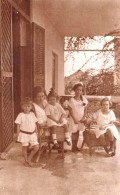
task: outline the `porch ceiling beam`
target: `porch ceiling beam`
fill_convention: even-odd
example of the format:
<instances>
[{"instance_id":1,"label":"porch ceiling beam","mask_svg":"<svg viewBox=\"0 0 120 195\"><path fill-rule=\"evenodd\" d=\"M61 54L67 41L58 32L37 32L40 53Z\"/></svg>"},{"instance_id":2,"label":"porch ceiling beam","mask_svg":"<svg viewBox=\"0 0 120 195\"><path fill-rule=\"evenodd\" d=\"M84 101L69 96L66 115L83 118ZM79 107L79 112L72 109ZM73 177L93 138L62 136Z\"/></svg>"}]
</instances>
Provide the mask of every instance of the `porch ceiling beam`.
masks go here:
<instances>
[{"instance_id":1,"label":"porch ceiling beam","mask_svg":"<svg viewBox=\"0 0 120 195\"><path fill-rule=\"evenodd\" d=\"M23 16L26 20L30 22L31 21L29 16L26 14L25 13L15 2L12 1L14 0L8 0L8 1L11 5L13 7Z\"/></svg>"},{"instance_id":2,"label":"porch ceiling beam","mask_svg":"<svg viewBox=\"0 0 120 195\"><path fill-rule=\"evenodd\" d=\"M82 50L78 49L74 50L70 49L67 50L66 48L64 51L86 51L84 52L90 51L94 51L98 52L98 51L102 52L106 52L110 51L108 52L112 51L116 51L112 49L113 50L101 50L103 49L99 50L92 49L90 50L86 50L80 49Z\"/></svg>"}]
</instances>

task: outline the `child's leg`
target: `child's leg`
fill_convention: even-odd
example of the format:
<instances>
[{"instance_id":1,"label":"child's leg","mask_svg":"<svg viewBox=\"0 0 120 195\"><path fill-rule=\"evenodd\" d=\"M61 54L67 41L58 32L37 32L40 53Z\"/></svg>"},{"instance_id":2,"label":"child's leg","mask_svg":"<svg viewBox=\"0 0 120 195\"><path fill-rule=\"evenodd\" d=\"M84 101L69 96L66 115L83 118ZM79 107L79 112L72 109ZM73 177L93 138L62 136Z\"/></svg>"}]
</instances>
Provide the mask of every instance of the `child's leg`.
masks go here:
<instances>
[{"instance_id":1,"label":"child's leg","mask_svg":"<svg viewBox=\"0 0 120 195\"><path fill-rule=\"evenodd\" d=\"M28 162L28 153L27 155L28 150L28 146L22 146L22 150L25 161L26 162Z\"/></svg>"},{"instance_id":2,"label":"child's leg","mask_svg":"<svg viewBox=\"0 0 120 195\"><path fill-rule=\"evenodd\" d=\"M36 154L39 149L39 145L35 145L34 147L33 145L33 149L28 157L28 162L31 167L32 165L32 159L35 154Z\"/></svg>"},{"instance_id":3,"label":"child's leg","mask_svg":"<svg viewBox=\"0 0 120 195\"><path fill-rule=\"evenodd\" d=\"M71 145L70 138L70 136L68 126L69 125L65 124L62 126L64 127L65 137L68 145Z\"/></svg>"},{"instance_id":4,"label":"child's leg","mask_svg":"<svg viewBox=\"0 0 120 195\"><path fill-rule=\"evenodd\" d=\"M73 152L79 150L79 148L77 146L78 141L79 137L79 131L75 132L77 133L72 133L72 150Z\"/></svg>"},{"instance_id":5,"label":"child's leg","mask_svg":"<svg viewBox=\"0 0 120 195\"><path fill-rule=\"evenodd\" d=\"M106 133L106 135L110 143L110 150L113 150L114 148L114 138L113 134L109 128Z\"/></svg>"},{"instance_id":6,"label":"child's leg","mask_svg":"<svg viewBox=\"0 0 120 195\"><path fill-rule=\"evenodd\" d=\"M58 144L57 143L56 130L57 127L56 126L52 126L51 129L51 130L53 141L54 144Z\"/></svg>"}]
</instances>

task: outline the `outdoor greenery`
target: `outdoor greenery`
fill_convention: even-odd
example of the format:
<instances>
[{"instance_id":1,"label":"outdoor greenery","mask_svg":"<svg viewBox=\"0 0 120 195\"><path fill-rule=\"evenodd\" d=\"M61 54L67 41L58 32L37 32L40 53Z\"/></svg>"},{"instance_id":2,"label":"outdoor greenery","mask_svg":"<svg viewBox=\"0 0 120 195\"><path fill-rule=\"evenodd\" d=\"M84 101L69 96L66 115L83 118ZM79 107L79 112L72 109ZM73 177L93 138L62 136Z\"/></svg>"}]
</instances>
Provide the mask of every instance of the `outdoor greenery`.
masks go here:
<instances>
[{"instance_id":1,"label":"outdoor greenery","mask_svg":"<svg viewBox=\"0 0 120 195\"><path fill-rule=\"evenodd\" d=\"M120 64L119 53L120 47L119 42L120 44L119 37L119 30L116 30L104 36L100 37L66 37L65 40L65 51L68 51L66 56L65 57L65 61L67 61L69 57L73 57L73 68L74 66L74 60L75 62L74 55L73 55L75 51L77 52L82 51L86 52L86 50L92 50L91 48L95 47L95 43L97 46L95 55L91 56L83 65L78 71L67 77L65 77L65 87L68 88L72 88L72 85L77 81L82 81L85 85L86 90L86 94L93 95L120 95L120 89L118 81L120 79L119 76ZM100 70L98 66L99 71L97 71L93 69L89 69L84 72L81 70L89 63L95 62L101 58L103 59L103 63ZM115 59L115 64L113 64L109 65L109 61L114 57ZM115 78L119 79L115 83Z\"/></svg>"}]
</instances>

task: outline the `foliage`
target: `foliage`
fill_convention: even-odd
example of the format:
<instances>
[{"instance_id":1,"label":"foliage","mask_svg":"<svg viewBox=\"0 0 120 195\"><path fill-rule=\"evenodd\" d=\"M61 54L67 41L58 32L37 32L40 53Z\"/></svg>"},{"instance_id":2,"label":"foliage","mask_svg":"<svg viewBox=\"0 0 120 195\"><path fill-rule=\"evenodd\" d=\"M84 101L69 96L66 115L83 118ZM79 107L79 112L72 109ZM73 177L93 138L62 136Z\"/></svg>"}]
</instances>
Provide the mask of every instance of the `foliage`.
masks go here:
<instances>
[{"instance_id":1,"label":"foliage","mask_svg":"<svg viewBox=\"0 0 120 195\"><path fill-rule=\"evenodd\" d=\"M114 94L116 95L120 95L120 88L118 84L114 82L114 69L116 73L116 76L118 72L118 79L120 79L119 76L120 63L119 54L119 42L120 44L119 37L120 33L119 29L114 31L113 31L103 37L67 37L65 40L65 50L69 51L67 56L66 54L65 62L66 61L67 61L70 56L75 56L73 55L74 51L80 52L78 51L84 50L84 51L91 48L91 44L92 45L97 42L98 49L97 53L89 58L77 72L70 76L65 78L66 87L70 86L71 88L74 81L81 81L85 83L86 87L86 92L87 94L96 95L110 95ZM96 73L98 74L94 74L95 70L91 69L86 71L85 73L81 72L83 68L84 67L89 63L100 59L100 58L104 59L102 67L99 72ZM116 63L114 68L114 64L110 65L112 66L107 66L110 60L114 55L115 53ZM99 45L103 45L100 49ZM103 43L104 44L99 44L99 43ZM103 52L106 51L108 52ZM73 61L74 62L75 58Z\"/></svg>"}]
</instances>

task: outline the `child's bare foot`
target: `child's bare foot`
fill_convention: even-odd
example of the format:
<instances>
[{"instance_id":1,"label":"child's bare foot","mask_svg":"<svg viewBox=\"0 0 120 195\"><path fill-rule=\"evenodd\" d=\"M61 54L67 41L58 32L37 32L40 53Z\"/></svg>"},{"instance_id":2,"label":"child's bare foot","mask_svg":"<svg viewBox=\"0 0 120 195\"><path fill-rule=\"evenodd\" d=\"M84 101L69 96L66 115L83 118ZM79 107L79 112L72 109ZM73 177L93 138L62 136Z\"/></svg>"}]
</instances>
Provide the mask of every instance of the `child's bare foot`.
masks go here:
<instances>
[{"instance_id":1,"label":"child's bare foot","mask_svg":"<svg viewBox=\"0 0 120 195\"><path fill-rule=\"evenodd\" d=\"M26 161L24 164L25 167L29 167L29 163Z\"/></svg>"}]
</instances>

